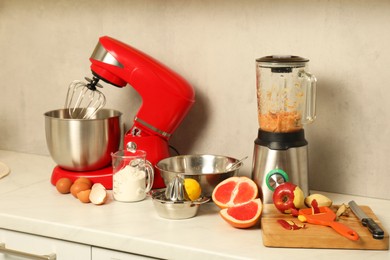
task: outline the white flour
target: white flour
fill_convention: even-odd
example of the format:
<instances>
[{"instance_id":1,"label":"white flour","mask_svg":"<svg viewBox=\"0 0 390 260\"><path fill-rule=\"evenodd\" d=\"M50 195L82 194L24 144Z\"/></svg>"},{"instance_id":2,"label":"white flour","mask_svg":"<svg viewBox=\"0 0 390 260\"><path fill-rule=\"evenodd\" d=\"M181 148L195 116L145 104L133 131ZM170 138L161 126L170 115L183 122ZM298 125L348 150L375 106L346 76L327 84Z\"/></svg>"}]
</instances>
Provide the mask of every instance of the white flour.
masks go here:
<instances>
[{"instance_id":1,"label":"white flour","mask_svg":"<svg viewBox=\"0 0 390 260\"><path fill-rule=\"evenodd\" d=\"M140 170L136 167L128 165L126 167L117 172L113 176L113 191L114 199L118 201L127 202L131 202L143 200L146 196L145 190L146 186L146 175L144 171Z\"/></svg>"}]
</instances>

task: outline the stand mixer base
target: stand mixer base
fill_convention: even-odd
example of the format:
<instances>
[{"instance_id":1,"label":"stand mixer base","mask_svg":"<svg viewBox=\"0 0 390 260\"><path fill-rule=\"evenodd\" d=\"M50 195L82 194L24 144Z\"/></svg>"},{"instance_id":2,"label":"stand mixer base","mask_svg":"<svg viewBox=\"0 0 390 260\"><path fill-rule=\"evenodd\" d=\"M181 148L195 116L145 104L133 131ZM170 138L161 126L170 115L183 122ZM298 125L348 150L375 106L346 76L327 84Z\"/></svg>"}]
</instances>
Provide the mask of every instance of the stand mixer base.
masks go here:
<instances>
[{"instance_id":1,"label":"stand mixer base","mask_svg":"<svg viewBox=\"0 0 390 260\"><path fill-rule=\"evenodd\" d=\"M53 170L51 178L51 182L54 186L60 178L69 178L73 183L77 178L84 177L89 179L94 183L100 183L107 189L112 189L113 182L112 181L113 170L111 165L110 165L106 167L98 170L92 171L83 172L73 171L66 170L58 166L56 166Z\"/></svg>"}]
</instances>

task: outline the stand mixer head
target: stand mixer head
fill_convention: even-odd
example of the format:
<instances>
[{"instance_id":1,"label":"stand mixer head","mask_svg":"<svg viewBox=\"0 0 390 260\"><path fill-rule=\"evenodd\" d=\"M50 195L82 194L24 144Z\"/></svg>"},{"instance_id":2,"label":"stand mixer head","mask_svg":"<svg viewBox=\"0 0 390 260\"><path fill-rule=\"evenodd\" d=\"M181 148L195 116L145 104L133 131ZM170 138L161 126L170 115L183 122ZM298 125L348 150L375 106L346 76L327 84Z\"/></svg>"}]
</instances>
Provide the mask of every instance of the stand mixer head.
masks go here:
<instances>
[{"instance_id":1,"label":"stand mixer head","mask_svg":"<svg viewBox=\"0 0 390 260\"><path fill-rule=\"evenodd\" d=\"M142 98L142 104L134 120L133 130L137 131L137 135L157 135L164 139L168 140L184 118L187 113L194 102L194 90L185 79L161 63L144 53L130 46L112 38L105 36L100 38L98 43L90 58L91 64L91 69L94 76L106 82L118 87L123 87L129 84L139 93Z\"/></svg>"}]
</instances>

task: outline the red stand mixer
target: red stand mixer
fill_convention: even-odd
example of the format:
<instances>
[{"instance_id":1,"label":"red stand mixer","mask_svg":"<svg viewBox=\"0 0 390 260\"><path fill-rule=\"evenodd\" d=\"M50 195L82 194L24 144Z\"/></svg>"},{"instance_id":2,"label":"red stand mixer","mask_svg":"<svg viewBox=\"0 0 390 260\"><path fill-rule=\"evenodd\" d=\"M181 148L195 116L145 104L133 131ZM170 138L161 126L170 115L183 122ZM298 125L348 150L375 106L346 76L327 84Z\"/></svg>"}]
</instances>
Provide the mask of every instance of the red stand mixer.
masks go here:
<instances>
[{"instance_id":1,"label":"red stand mixer","mask_svg":"<svg viewBox=\"0 0 390 260\"><path fill-rule=\"evenodd\" d=\"M147 158L154 166L161 160L170 156L168 140L182 121L195 101L195 93L190 84L178 74L154 59L138 50L128 45L110 37L105 36L100 38L98 43L90 58L92 72L94 76L87 87L94 92L98 92L95 87L100 79L108 83L121 88L129 84L142 96L142 104L134 119L132 128L124 136L124 150L129 145L135 146L139 149L147 152ZM99 170L88 172L76 172L65 170L58 166L54 169L52 179L53 185L60 177L68 177L72 179L83 176L91 178L95 182L100 182L108 188L112 188L112 167L110 165ZM164 182L158 171L155 167L155 176L153 188L160 188L165 187Z\"/></svg>"}]
</instances>

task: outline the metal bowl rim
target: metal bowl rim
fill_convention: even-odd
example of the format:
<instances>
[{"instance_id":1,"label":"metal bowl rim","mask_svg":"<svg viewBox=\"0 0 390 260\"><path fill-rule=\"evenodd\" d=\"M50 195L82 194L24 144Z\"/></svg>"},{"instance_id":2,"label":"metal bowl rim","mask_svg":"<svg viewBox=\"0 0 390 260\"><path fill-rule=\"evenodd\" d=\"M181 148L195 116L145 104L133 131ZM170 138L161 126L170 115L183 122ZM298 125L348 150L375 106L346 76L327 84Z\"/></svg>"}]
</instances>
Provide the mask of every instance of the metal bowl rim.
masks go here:
<instances>
[{"instance_id":1,"label":"metal bowl rim","mask_svg":"<svg viewBox=\"0 0 390 260\"><path fill-rule=\"evenodd\" d=\"M108 117L102 118L91 118L87 119L73 118L63 118L52 116L49 114L59 111L63 111L68 109L64 108L59 108L61 109L56 109L48 111L43 114L45 118L51 119L52 120L71 121L98 121L121 117L123 114L123 113L115 109L106 108L102 108L98 111L112 111L113 113L113 115Z\"/></svg>"},{"instance_id":2,"label":"metal bowl rim","mask_svg":"<svg viewBox=\"0 0 390 260\"><path fill-rule=\"evenodd\" d=\"M189 155L180 155L168 157L161 160L154 166L159 170L163 172L167 172L175 174L178 174L186 176L199 176L211 174L215 174L220 175L235 171L239 169L243 166L243 162L242 162L236 166L233 170L217 172L213 172L193 173L189 173L177 171L163 169L158 165L161 163L171 160L175 158L196 157L200 158L204 156L212 156L216 158L220 157L235 160L235 162L234 163L240 160L239 159L232 157L223 155L207 154L193 154Z\"/></svg>"}]
</instances>

